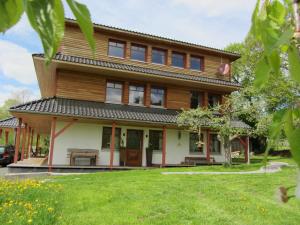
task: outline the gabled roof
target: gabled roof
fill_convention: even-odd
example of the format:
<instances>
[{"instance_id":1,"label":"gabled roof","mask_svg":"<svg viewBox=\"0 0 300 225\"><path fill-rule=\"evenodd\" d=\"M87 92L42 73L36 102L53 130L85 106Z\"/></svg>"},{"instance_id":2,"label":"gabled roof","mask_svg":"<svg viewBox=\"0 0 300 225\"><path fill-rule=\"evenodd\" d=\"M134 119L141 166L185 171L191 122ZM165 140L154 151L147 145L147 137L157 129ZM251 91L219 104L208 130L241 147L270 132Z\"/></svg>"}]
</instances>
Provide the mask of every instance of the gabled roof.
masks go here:
<instances>
[{"instance_id":1,"label":"gabled roof","mask_svg":"<svg viewBox=\"0 0 300 225\"><path fill-rule=\"evenodd\" d=\"M7 119L0 120L0 128L17 128L18 126L18 119L14 117L9 117L11 118L5 118Z\"/></svg>"},{"instance_id":2,"label":"gabled roof","mask_svg":"<svg viewBox=\"0 0 300 225\"><path fill-rule=\"evenodd\" d=\"M234 82L200 76L190 75L184 74L165 71L155 69L151 69L132 65L118 63L100 60L96 60L88 58L81 57L68 55L64 55L59 53L54 56L53 60L75 63L80 64L91 65L104 68L116 69L126 71L141 73L149 74L158 76L163 77L174 78L193 81L197 81L203 83L220 85L225 86L237 87L237 88L241 87L241 84ZM44 54L33 54L33 57L40 58L44 58Z\"/></svg>"},{"instance_id":3,"label":"gabled roof","mask_svg":"<svg viewBox=\"0 0 300 225\"><path fill-rule=\"evenodd\" d=\"M211 47L208 47L203 45L182 41L173 39L160 36L156 35L139 32L125 29L101 24L93 23L94 27L106 30L128 34L150 39L158 40L170 43L177 44L184 46L197 48L199 49L217 53L221 54L226 55L234 59L236 59L240 58L240 54L220 49ZM76 20L69 18L65 18L65 22L72 24L77 24Z\"/></svg>"},{"instance_id":4,"label":"gabled roof","mask_svg":"<svg viewBox=\"0 0 300 225\"><path fill-rule=\"evenodd\" d=\"M106 120L127 121L148 123L157 124L163 124L176 125L177 115L181 112L177 110L158 108L150 108L141 106L137 106L117 104L105 103L89 101L68 99L62 98L53 97L30 102L9 108L11 112L17 112L30 113L45 114L59 116L68 116L72 117L96 119L102 120ZM234 125L238 127L247 128L249 127L242 122L238 121Z\"/></svg>"}]
</instances>

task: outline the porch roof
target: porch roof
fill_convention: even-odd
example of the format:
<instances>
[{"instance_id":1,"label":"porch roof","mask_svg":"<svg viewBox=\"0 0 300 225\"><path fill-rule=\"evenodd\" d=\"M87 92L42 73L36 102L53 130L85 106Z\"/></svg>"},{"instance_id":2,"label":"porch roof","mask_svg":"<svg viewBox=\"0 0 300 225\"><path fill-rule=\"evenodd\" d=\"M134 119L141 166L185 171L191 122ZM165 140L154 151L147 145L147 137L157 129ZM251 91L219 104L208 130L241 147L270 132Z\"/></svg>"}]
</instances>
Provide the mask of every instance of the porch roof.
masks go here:
<instances>
[{"instance_id":1,"label":"porch roof","mask_svg":"<svg viewBox=\"0 0 300 225\"><path fill-rule=\"evenodd\" d=\"M17 128L18 126L18 119L14 117L10 117L2 120L0 120L0 128ZM22 123L22 127L24 126Z\"/></svg>"},{"instance_id":2,"label":"porch roof","mask_svg":"<svg viewBox=\"0 0 300 225\"><path fill-rule=\"evenodd\" d=\"M88 65L95 66L100 68L120 70L122 71L139 73L146 74L167 78L174 78L189 81L199 82L199 83L215 85L237 89L241 87L241 84L234 82L218 79L210 78L208 77L191 75L166 71L156 69L152 69L133 65L110 62L102 60L98 60L87 58L77 56L67 55L61 54L59 53L54 56L53 61L67 62L71 63L75 63L79 65ZM44 54L32 54L33 58L39 58L44 59Z\"/></svg>"},{"instance_id":3,"label":"porch roof","mask_svg":"<svg viewBox=\"0 0 300 225\"><path fill-rule=\"evenodd\" d=\"M96 119L106 120L127 121L148 123L176 125L177 116L180 111L171 109L151 108L139 106L105 103L89 101L69 99L63 98L53 97L38 100L15 106L10 108L10 112L43 114L46 115L63 116ZM250 128L246 124L240 121L232 121L233 127Z\"/></svg>"}]
</instances>

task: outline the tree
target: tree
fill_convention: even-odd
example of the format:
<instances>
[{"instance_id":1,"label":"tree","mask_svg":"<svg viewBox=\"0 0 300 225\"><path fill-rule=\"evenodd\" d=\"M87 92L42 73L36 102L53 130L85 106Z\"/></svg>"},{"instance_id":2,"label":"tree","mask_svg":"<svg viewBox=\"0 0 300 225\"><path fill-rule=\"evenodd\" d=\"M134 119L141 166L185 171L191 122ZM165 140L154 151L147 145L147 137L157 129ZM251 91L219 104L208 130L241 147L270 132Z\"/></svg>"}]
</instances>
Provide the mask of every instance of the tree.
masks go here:
<instances>
[{"instance_id":1,"label":"tree","mask_svg":"<svg viewBox=\"0 0 300 225\"><path fill-rule=\"evenodd\" d=\"M204 144L201 139L201 136L202 128L210 124L212 119L213 115L211 110L206 108L199 108L201 107L194 109L184 110L181 112L177 118L177 123L179 127L183 127L188 129L188 130L192 132L196 132L198 136L198 142L197 144L199 149L203 144Z\"/></svg>"},{"instance_id":2,"label":"tree","mask_svg":"<svg viewBox=\"0 0 300 225\"><path fill-rule=\"evenodd\" d=\"M0 32L3 33L19 22L20 19L25 12L29 21L34 30L37 32L41 40L44 50L47 64L49 64L51 60L56 53L64 34L65 23L64 8L61 0L1 0L0 5ZM84 5L75 0L66 0L66 1L77 21L80 28L94 53L95 51L95 41L93 35L93 26L88 8Z\"/></svg>"},{"instance_id":3,"label":"tree","mask_svg":"<svg viewBox=\"0 0 300 225\"><path fill-rule=\"evenodd\" d=\"M177 123L179 127L183 127L192 132L197 132L198 136L198 147L200 147L204 144L201 140L201 132L204 127L209 127L217 132L220 138L225 154L225 165L231 165L231 141L240 136L250 134L250 129L240 128L233 126L232 121L235 117L236 113L231 106L232 102L230 97L228 97L224 104L213 108L202 108L198 107L197 109L184 110L179 114L177 119Z\"/></svg>"},{"instance_id":4,"label":"tree","mask_svg":"<svg viewBox=\"0 0 300 225\"><path fill-rule=\"evenodd\" d=\"M286 77L292 82L292 85L300 85L300 53L299 49L300 39L300 11L299 7L300 1L298 0L289 1L269 0L262 3L258 0L252 18L252 26L250 31L254 38L261 43L264 49L264 53L260 58L255 68L256 77L254 83L256 88L260 90L269 82L281 76ZM282 134L283 131L288 140L293 158L300 167L300 128L299 124L300 116L300 104L299 96L293 99L281 107L275 109L269 135L270 143L277 142ZM287 60L287 70L280 70L284 63L281 56L284 56ZM296 192L296 197L300 199L300 178L299 180Z\"/></svg>"}]
</instances>

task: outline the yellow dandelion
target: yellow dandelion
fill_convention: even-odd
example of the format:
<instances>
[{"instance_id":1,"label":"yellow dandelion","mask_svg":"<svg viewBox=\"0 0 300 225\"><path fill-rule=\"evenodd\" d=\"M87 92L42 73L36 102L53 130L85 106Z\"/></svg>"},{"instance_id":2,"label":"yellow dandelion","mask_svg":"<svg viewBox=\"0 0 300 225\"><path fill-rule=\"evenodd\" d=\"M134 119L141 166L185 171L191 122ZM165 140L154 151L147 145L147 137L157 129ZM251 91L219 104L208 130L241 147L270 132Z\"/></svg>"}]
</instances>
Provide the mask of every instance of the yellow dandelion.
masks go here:
<instances>
[{"instance_id":1,"label":"yellow dandelion","mask_svg":"<svg viewBox=\"0 0 300 225\"><path fill-rule=\"evenodd\" d=\"M26 222L31 223L32 223L32 219L30 219Z\"/></svg>"},{"instance_id":2,"label":"yellow dandelion","mask_svg":"<svg viewBox=\"0 0 300 225\"><path fill-rule=\"evenodd\" d=\"M49 207L48 210L48 212L53 212L55 210L51 207Z\"/></svg>"}]
</instances>

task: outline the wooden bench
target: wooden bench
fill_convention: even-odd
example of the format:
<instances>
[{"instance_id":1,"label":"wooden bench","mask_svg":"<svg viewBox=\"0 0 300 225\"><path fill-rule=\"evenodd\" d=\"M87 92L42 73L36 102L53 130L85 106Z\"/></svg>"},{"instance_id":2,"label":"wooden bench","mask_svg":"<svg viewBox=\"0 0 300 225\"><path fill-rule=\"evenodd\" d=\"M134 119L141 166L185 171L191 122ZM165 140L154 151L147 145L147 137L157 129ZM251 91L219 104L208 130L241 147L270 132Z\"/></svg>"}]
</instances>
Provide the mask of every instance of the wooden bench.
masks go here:
<instances>
[{"instance_id":1,"label":"wooden bench","mask_svg":"<svg viewBox=\"0 0 300 225\"><path fill-rule=\"evenodd\" d=\"M189 157L185 157L185 159L184 164L188 165L192 165L207 164L208 162L207 163L207 158L205 156L201 157L202 156L198 156L192 157L194 156L187 156ZM215 162L214 158L211 155L210 158L210 162Z\"/></svg>"},{"instance_id":2,"label":"wooden bench","mask_svg":"<svg viewBox=\"0 0 300 225\"><path fill-rule=\"evenodd\" d=\"M98 159L98 155L99 151L94 149L68 149L68 151L70 159L70 166L75 166L76 162L75 164L77 158L88 158L90 161L90 166L96 166Z\"/></svg>"}]
</instances>

